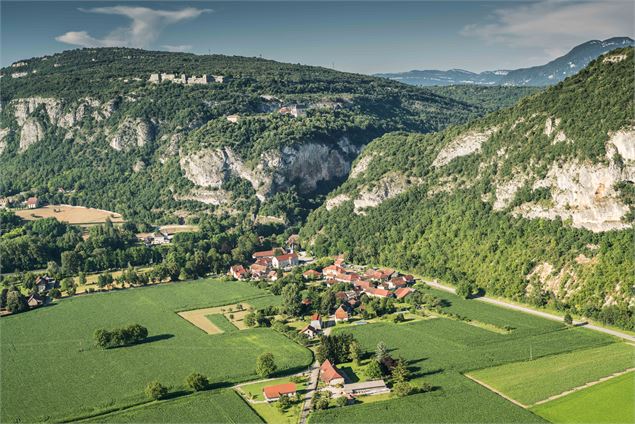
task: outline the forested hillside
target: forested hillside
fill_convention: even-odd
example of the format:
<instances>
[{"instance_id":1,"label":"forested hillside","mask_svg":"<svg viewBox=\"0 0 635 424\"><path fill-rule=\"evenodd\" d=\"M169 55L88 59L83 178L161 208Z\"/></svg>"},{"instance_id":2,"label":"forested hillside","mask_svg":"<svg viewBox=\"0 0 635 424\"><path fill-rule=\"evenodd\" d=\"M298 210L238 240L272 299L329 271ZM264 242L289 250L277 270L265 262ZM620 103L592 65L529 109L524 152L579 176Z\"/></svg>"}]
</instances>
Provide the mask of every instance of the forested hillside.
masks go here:
<instances>
[{"instance_id":1,"label":"forested hillside","mask_svg":"<svg viewBox=\"0 0 635 424\"><path fill-rule=\"evenodd\" d=\"M320 255L348 252L355 261L395 266L457 284L464 284L517 300L569 310L627 328L634 329L635 281L633 222L635 167L635 132L633 128L633 49L619 49L599 58L576 75L543 92L525 98L511 109L492 113L483 119L428 135L400 132L385 135L369 144L354 164L348 181L329 195L325 205L311 214L301 233L304 243Z\"/></svg>"},{"instance_id":2,"label":"forested hillside","mask_svg":"<svg viewBox=\"0 0 635 424\"><path fill-rule=\"evenodd\" d=\"M20 62L1 70L2 122L0 126L0 196L38 195L43 202L76 204L113 210L136 222L172 222L181 217L220 208L236 213L257 214L262 204L274 199L266 212L292 209L312 198L314 193L343 181L362 146L386 132L398 130L428 132L484 114L482 108L391 81L322 68L288 64L254 58L158 52L119 48L75 50ZM168 73L191 76L209 75L209 84L184 84L171 81L149 82L152 73ZM292 220L294 216L280 216Z\"/></svg>"}]
</instances>

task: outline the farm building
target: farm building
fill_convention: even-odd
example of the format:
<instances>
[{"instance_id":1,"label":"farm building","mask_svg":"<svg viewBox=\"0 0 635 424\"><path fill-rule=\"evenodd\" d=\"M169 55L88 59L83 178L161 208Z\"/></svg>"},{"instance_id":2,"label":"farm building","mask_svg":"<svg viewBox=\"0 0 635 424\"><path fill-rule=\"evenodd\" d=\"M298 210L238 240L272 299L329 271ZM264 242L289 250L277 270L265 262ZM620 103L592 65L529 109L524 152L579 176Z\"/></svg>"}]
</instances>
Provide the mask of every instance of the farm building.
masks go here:
<instances>
[{"instance_id":1,"label":"farm building","mask_svg":"<svg viewBox=\"0 0 635 424\"><path fill-rule=\"evenodd\" d=\"M272 402L278 400L282 396L293 396L297 393L296 383L286 383L272 386L267 386L263 388L263 393L264 397L268 402Z\"/></svg>"},{"instance_id":2,"label":"farm building","mask_svg":"<svg viewBox=\"0 0 635 424\"><path fill-rule=\"evenodd\" d=\"M27 208L32 209L34 209L38 207L39 206L39 202L37 197L30 197L26 200L26 204Z\"/></svg>"},{"instance_id":3,"label":"farm building","mask_svg":"<svg viewBox=\"0 0 635 424\"><path fill-rule=\"evenodd\" d=\"M35 288L37 289L37 293L41 293L45 292L54 288L59 288L59 282L52 278L47 276L38 276L35 281Z\"/></svg>"},{"instance_id":4,"label":"farm building","mask_svg":"<svg viewBox=\"0 0 635 424\"><path fill-rule=\"evenodd\" d=\"M368 288L370 289L365 289L365 293L369 296L371 297L375 297L384 298L393 297L393 293L390 291L385 289L379 288Z\"/></svg>"},{"instance_id":5,"label":"farm building","mask_svg":"<svg viewBox=\"0 0 635 424\"><path fill-rule=\"evenodd\" d=\"M272 260L272 267L279 269L288 268L293 266L297 266L299 263L298 257L294 252L289 254L285 254L278 256L274 256Z\"/></svg>"},{"instance_id":6,"label":"farm building","mask_svg":"<svg viewBox=\"0 0 635 424\"><path fill-rule=\"evenodd\" d=\"M319 331L309 324L299 331L299 333L306 335L309 339L312 339L316 337L319 333Z\"/></svg>"},{"instance_id":7,"label":"farm building","mask_svg":"<svg viewBox=\"0 0 635 424\"><path fill-rule=\"evenodd\" d=\"M341 304L335 312L335 321L338 322L345 322L349 320L350 316L349 312L342 306Z\"/></svg>"},{"instance_id":8,"label":"farm building","mask_svg":"<svg viewBox=\"0 0 635 424\"><path fill-rule=\"evenodd\" d=\"M322 330L322 322L320 314L316 313L314 313L311 317L310 325L317 330Z\"/></svg>"},{"instance_id":9,"label":"farm building","mask_svg":"<svg viewBox=\"0 0 635 424\"><path fill-rule=\"evenodd\" d=\"M241 265L235 265L230 268L230 274L235 278L238 280L243 280L247 278L248 274L244 267Z\"/></svg>"},{"instance_id":10,"label":"farm building","mask_svg":"<svg viewBox=\"0 0 635 424\"><path fill-rule=\"evenodd\" d=\"M262 251L258 251L253 253L252 256L253 259L266 258L273 258L277 253L276 251L279 249L272 249L270 250Z\"/></svg>"},{"instance_id":11,"label":"farm building","mask_svg":"<svg viewBox=\"0 0 635 424\"><path fill-rule=\"evenodd\" d=\"M321 380L325 383L332 386L340 384L344 384L344 377L331 362L327 359L321 366L319 375Z\"/></svg>"},{"instance_id":12,"label":"farm building","mask_svg":"<svg viewBox=\"0 0 635 424\"><path fill-rule=\"evenodd\" d=\"M46 297L41 297L38 293L34 293L28 298L27 303L30 308L35 308L40 306L46 303Z\"/></svg>"},{"instance_id":13,"label":"farm building","mask_svg":"<svg viewBox=\"0 0 635 424\"><path fill-rule=\"evenodd\" d=\"M399 288L395 291L395 295L397 299L402 299L406 297L415 291L414 289L405 287L403 288Z\"/></svg>"},{"instance_id":14,"label":"farm building","mask_svg":"<svg viewBox=\"0 0 635 424\"><path fill-rule=\"evenodd\" d=\"M316 280L320 278L322 274L315 270L307 270L302 274L304 279L307 280Z\"/></svg>"},{"instance_id":15,"label":"farm building","mask_svg":"<svg viewBox=\"0 0 635 424\"><path fill-rule=\"evenodd\" d=\"M391 392L390 390L386 385L384 380L375 380L356 383L348 384L343 385L343 392L350 395L354 396L365 395L372 395Z\"/></svg>"}]
</instances>

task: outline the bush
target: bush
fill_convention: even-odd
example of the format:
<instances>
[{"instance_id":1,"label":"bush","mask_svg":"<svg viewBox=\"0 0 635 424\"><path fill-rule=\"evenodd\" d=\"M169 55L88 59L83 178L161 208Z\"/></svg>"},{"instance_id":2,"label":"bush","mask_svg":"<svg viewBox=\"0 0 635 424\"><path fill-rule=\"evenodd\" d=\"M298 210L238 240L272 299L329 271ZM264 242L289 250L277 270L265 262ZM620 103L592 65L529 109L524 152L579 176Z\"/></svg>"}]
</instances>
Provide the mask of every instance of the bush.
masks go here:
<instances>
[{"instance_id":1,"label":"bush","mask_svg":"<svg viewBox=\"0 0 635 424\"><path fill-rule=\"evenodd\" d=\"M194 391L200 391L204 390L208 387L209 383L208 378L203 375L199 373L193 373L188 376L185 383L187 387Z\"/></svg>"},{"instance_id":2,"label":"bush","mask_svg":"<svg viewBox=\"0 0 635 424\"><path fill-rule=\"evenodd\" d=\"M568 313L566 313L564 317L564 323L567 325L571 325L573 324L573 320L572 316Z\"/></svg>"},{"instance_id":3,"label":"bush","mask_svg":"<svg viewBox=\"0 0 635 424\"><path fill-rule=\"evenodd\" d=\"M338 407L342 407L347 405L348 404L348 400L347 399L345 396L341 396L336 399L336 404Z\"/></svg>"},{"instance_id":4,"label":"bush","mask_svg":"<svg viewBox=\"0 0 635 424\"><path fill-rule=\"evenodd\" d=\"M156 381L148 384L145 389L145 393L150 399L157 400L162 399L166 397L168 393L168 388L160 383Z\"/></svg>"},{"instance_id":5,"label":"bush","mask_svg":"<svg viewBox=\"0 0 635 424\"><path fill-rule=\"evenodd\" d=\"M413 387L410 383L406 382L402 382L395 384L393 387L393 393L399 397L403 397L411 394L415 391Z\"/></svg>"},{"instance_id":6,"label":"bush","mask_svg":"<svg viewBox=\"0 0 635 424\"><path fill-rule=\"evenodd\" d=\"M138 324L134 324L124 328L111 330L100 329L95 332L94 337L96 344L104 349L109 348L125 346L141 342L143 340L148 337L148 329Z\"/></svg>"}]
</instances>

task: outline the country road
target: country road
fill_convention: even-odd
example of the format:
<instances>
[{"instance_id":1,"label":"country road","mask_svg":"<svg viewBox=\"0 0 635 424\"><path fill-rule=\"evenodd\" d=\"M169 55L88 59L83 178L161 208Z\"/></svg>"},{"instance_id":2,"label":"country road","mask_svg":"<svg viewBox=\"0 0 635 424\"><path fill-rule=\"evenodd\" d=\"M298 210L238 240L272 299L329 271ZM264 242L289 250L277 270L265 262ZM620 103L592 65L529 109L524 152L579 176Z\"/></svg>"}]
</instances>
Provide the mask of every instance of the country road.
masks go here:
<instances>
[{"instance_id":1,"label":"country road","mask_svg":"<svg viewBox=\"0 0 635 424\"><path fill-rule=\"evenodd\" d=\"M475 298L475 300L519 311L552 320L562 322L563 318L557 315L523 306L492 298L485 296ZM635 337L622 332L583 322L574 321L574 324L596 331L605 333L631 342L635 342ZM452 293L457 292L453 287L447 286L434 281L423 280L428 286Z\"/></svg>"}]
</instances>

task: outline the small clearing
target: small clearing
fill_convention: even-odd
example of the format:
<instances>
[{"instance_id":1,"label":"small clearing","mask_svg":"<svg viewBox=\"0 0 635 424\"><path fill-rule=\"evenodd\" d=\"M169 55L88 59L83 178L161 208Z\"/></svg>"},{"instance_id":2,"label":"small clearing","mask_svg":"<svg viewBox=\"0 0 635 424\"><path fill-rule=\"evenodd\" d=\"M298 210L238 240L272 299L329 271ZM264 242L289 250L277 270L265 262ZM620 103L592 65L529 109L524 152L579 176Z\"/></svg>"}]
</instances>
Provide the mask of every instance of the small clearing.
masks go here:
<instances>
[{"instance_id":1,"label":"small clearing","mask_svg":"<svg viewBox=\"0 0 635 424\"><path fill-rule=\"evenodd\" d=\"M123 223L124 220L121 214L105 210L89 208L81 206L61 205L47 205L42 207L34 209L25 209L16 211L15 214L25 220L34 220L48 218L54 218L61 222L65 222L74 225L95 225L104 223L108 219L114 223Z\"/></svg>"},{"instance_id":2,"label":"small clearing","mask_svg":"<svg viewBox=\"0 0 635 424\"><path fill-rule=\"evenodd\" d=\"M207 316L214 315L223 315L232 324L240 330L246 329L247 326L244 322L244 318L249 312L250 305L242 303L209 308L205 308L187 311L178 312L178 315L200 329L211 335L224 333L224 331L211 321ZM238 305L243 305L241 310Z\"/></svg>"}]
</instances>

